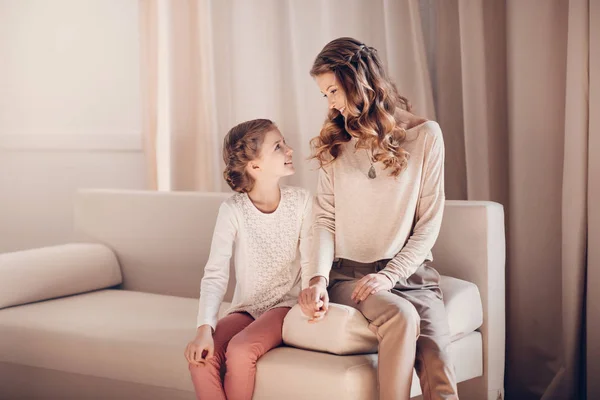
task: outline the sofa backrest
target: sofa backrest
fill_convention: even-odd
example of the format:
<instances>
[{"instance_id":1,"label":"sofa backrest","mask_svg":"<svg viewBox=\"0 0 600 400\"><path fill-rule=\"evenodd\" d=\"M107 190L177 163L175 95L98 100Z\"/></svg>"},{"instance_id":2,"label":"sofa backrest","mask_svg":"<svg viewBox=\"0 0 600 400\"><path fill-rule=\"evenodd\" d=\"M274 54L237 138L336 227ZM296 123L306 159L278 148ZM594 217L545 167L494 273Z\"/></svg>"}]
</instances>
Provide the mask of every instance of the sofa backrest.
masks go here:
<instances>
[{"instance_id":1,"label":"sofa backrest","mask_svg":"<svg viewBox=\"0 0 600 400\"><path fill-rule=\"evenodd\" d=\"M122 289L196 298L199 296L200 282L203 275L204 265L208 258L214 226L220 204L232 194L224 193L167 192L147 191L100 190L81 190L76 194L74 213L75 232L78 241L103 243L114 250L120 263L123 277ZM235 280L233 272L225 299L231 300Z\"/></svg>"},{"instance_id":2,"label":"sofa backrest","mask_svg":"<svg viewBox=\"0 0 600 400\"><path fill-rule=\"evenodd\" d=\"M189 297L197 297L205 263L208 258L211 240L218 209L222 201L229 197L229 193L169 192L110 190L82 190L76 195L74 219L78 240L104 243L115 251L122 269L124 289ZM504 281L504 230L503 211L500 205L489 202L447 201L440 235L433 250L434 266L443 274L471 281L477 284L484 295L490 278L489 274L497 274L495 281L502 285ZM235 280L232 272L226 299L230 299Z\"/></svg>"}]
</instances>

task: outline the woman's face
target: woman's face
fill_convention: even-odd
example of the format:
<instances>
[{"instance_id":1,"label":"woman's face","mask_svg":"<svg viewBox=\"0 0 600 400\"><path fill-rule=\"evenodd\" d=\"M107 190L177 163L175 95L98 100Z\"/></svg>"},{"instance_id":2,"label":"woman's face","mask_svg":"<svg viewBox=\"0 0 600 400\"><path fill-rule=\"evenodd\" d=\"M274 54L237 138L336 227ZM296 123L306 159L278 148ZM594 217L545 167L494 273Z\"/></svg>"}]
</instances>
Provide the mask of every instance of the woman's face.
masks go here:
<instances>
[{"instance_id":1,"label":"woman's face","mask_svg":"<svg viewBox=\"0 0 600 400\"><path fill-rule=\"evenodd\" d=\"M316 82L323 96L327 98L329 109L336 109L345 117L347 116L347 112L346 108L347 104L346 96L341 86L336 81L334 73L330 72L326 72L315 77Z\"/></svg>"}]
</instances>

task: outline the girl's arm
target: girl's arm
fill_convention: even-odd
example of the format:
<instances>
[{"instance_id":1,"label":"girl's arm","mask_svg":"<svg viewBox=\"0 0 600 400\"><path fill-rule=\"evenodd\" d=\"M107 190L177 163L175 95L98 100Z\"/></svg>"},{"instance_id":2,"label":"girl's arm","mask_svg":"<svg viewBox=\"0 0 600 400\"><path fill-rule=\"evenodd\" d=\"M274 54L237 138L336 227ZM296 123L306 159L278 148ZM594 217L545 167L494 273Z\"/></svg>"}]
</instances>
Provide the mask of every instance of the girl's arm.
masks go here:
<instances>
[{"instance_id":1,"label":"girl's arm","mask_svg":"<svg viewBox=\"0 0 600 400\"><path fill-rule=\"evenodd\" d=\"M237 231L237 220L231 207L225 202L220 205L211 245L210 255L204 270L204 274L201 285L197 326L208 325L214 330L216 326L219 308L227 289L229 278L230 262L234 243Z\"/></svg>"},{"instance_id":2,"label":"girl's arm","mask_svg":"<svg viewBox=\"0 0 600 400\"><path fill-rule=\"evenodd\" d=\"M390 279L394 286L401 278L407 278L414 273L421 264L427 259L440 231L445 202L444 181L444 144L441 131L437 130L433 135L433 141L424 163L424 168L422 188L416 211L416 222L411 235L403 248L379 273L384 275Z\"/></svg>"}]
</instances>

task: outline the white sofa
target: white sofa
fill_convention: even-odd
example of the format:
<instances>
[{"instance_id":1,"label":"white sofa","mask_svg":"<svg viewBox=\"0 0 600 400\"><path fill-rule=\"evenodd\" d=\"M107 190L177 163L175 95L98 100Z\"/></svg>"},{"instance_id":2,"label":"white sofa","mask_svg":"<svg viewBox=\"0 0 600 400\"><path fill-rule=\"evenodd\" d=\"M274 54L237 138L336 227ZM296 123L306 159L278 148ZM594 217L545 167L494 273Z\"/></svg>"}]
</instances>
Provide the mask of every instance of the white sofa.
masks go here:
<instances>
[{"instance_id":1,"label":"white sofa","mask_svg":"<svg viewBox=\"0 0 600 400\"><path fill-rule=\"evenodd\" d=\"M194 336L199 288L219 204L228 194L85 190L76 195L74 220L79 242L60 246L0 254L0 399L194 399L194 394L183 353L184 345ZM434 265L444 276L442 284L453 337L452 349L461 399L497 399L503 396L505 334L504 288L505 258L504 215L501 205L488 202L448 201L440 236L434 249ZM376 354L340 356L284 346L269 352L258 363L255 399L376 399ZM416 377L413 383L412 396L421 394ZM231 299L233 280L226 296Z\"/></svg>"}]
</instances>

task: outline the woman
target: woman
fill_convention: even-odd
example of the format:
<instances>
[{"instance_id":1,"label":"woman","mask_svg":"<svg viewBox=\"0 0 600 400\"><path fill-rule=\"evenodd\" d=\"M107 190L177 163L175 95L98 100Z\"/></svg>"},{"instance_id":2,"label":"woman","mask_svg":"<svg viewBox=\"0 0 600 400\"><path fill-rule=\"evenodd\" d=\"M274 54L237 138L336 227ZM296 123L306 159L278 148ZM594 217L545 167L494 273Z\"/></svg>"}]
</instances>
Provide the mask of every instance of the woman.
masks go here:
<instances>
[{"instance_id":1,"label":"woman","mask_svg":"<svg viewBox=\"0 0 600 400\"><path fill-rule=\"evenodd\" d=\"M450 340L448 323L439 286L439 274L427 263L432 261L431 250L438 236L444 207L444 144L439 124L412 115L408 100L400 95L386 73L375 49L351 38L339 38L326 45L316 58L311 73L329 105L329 112L319 136L312 140L313 155L320 163L318 185L314 207L313 255L308 267L309 287L302 291L299 301L303 311L315 321L325 317L329 301L356 307L369 320L379 339L379 361L378 374L380 399L409 399L413 367L416 367L425 399L458 399L455 376L448 352Z\"/></svg>"}]
</instances>

